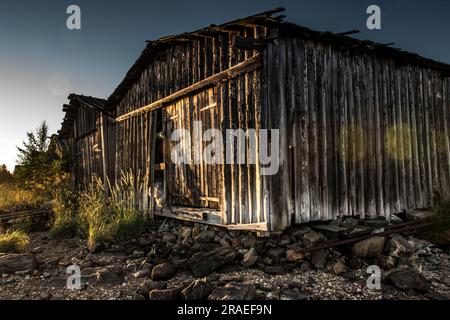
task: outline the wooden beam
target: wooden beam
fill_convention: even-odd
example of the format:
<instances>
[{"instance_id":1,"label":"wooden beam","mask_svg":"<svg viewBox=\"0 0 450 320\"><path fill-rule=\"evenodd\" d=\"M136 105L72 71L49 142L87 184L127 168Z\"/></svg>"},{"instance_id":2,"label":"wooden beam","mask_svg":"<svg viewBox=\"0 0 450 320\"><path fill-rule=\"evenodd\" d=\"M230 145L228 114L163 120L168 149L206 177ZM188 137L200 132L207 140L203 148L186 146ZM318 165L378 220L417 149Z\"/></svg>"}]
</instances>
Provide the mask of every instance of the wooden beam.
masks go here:
<instances>
[{"instance_id":1,"label":"wooden beam","mask_svg":"<svg viewBox=\"0 0 450 320\"><path fill-rule=\"evenodd\" d=\"M100 116L100 133L102 149L101 150L102 164L103 182L105 190L106 195L110 194L109 193L108 174L108 165L107 152L106 127L107 123L106 122L106 116L101 113Z\"/></svg>"},{"instance_id":2,"label":"wooden beam","mask_svg":"<svg viewBox=\"0 0 450 320\"><path fill-rule=\"evenodd\" d=\"M203 201L214 202L219 203L220 201L221 200L217 197L199 197L199 199Z\"/></svg>"},{"instance_id":3,"label":"wooden beam","mask_svg":"<svg viewBox=\"0 0 450 320\"><path fill-rule=\"evenodd\" d=\"M256 223L254 224L243 224L229 225L225 226L230 230L234 230L237 231L241 230L250 231L267 232L268 230L268 224L266 223Z\"/></svg>"},{"instance_id":4,"label":"wooden beam","mask_svg":"<svg viewBox=\"0 0 450 320\"><path fill-rule=\"evenodd\" d=\"M170 218L174 218L180 220L200 223L212 225L222 227L226 227L221 222L221 217L220 212L214 209L209 209L181 207L173 207L169 208L165 207L160 210L156 210L155 213L156 216L161 216Z\"/></svg>"},{"instance_id":5,"label":"wooden beam","mask_svg":"<svg viewBox=\"0 0 450 320\"><path fill-rule=\"evenodd\" d=\"M257 70L261 65L261 55L256 55L230 68L198 82L150 104L116 118L116 122L121 122L144 113L160 108L176 100L214 85L219 82L237 77L242 74L248 73Z\"/></svg>"},{"instance_id":6,"label":"wooden beam","mask_svg":"<svg viewBox=\"0 0 450 320\"><path fill-rule=\"evenodd\" d=\"M259 51L264 49L265 47L265 43L263 40L246 38L239 36L234 36L232 40L232 46L233 46L238 49L245 50L257 50Z\"/></svg>"}]
</instances>

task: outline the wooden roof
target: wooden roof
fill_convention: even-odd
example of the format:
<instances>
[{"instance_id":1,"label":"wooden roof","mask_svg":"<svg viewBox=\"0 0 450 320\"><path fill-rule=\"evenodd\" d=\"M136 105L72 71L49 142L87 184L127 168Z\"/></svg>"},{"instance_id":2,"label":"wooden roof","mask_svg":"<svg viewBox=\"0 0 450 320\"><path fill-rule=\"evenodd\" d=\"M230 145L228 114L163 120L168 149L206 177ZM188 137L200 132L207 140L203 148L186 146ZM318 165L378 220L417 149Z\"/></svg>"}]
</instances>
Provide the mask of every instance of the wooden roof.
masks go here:
<instances>
[{"instance_id":1,"label":"wooden roof","mask_svg":"<svg viewBox=\"0 0 450 320\"><path fill-rule=\"evenodd\" d=\"M70 102L63 105L63 111L65 112L65 116L61 124L61 128L58 132L58 136L62 138L67 137L70 131L73 126L73 122L76 116L79 107L86 107L101 112L105 110L106 100L104 99L81 95L75 94L70 94L68 98Z\"/></svg>"},{"instance_id":2,"label":"wooden roof","mask_svg":"<svg viewBox=\"0 0 450 320\"><path fill-rule=\"evenodd\" d=\"M108 99L106 103L106 109L113 107L120 100L123 95L140 76L142 72L156 56L157 53L171 45L184 41L194 41L200 38L214 35L218 33L238 31L249 26L261 26L271 28L277 28L279 35L285 34L307 39L311 39L322 42L329 43L343 50L350 50L356 53L363 52L369 52L377 55L391 57L401 64L418 64L422 66L439 70L446 76L450 76L450 65L420 56L391 46L393 44L381 44L366 40L360 40L348 36L351 34L358 33L357 29L348 32L338 33L316 31L288 22L284 21L285 16L273 16L286 10L282 8L276 8L271 10L247 17L235 20L219 25L213 25L196 31L163 37L155 41L148 41L147 45L137 60L129 70L125 77Z\"/></svg>"}]
</instances>

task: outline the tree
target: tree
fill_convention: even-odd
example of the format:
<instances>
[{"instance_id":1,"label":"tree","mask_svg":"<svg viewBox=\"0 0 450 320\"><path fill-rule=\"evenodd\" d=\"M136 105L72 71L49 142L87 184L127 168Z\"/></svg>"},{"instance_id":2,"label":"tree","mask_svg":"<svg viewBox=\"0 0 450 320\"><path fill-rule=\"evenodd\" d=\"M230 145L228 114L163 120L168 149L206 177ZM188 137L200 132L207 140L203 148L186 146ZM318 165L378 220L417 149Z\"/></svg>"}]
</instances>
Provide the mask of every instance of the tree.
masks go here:
<instances>
[{"instance_id":1,"label":"tree","mask_svg":"<svg viewBox=\"0 0 450 320\"><path fill-rule=\"evenodd\" d=\"M4 164L0 166L0 184L9 184L14 182L14 178L12 174L10 173L5 164Z\"/></svg>"},{"instance_id":2,"label":"tree","mask_svg":"<svg viewBox=\"0 0 450 320\"><path fill-rule=\"evenodd\" d=\"M60 163L50 154L49 150L48 127L46 122L43 122L37 129L35 132L28 132L26 141L24 141L22 147L17 147L18 153L18 163L14 172L14 176L19 184L25 188L36 189L51 192L51 187L59 177L58 176L60 172Z\"/></svg>"}]
</instances>

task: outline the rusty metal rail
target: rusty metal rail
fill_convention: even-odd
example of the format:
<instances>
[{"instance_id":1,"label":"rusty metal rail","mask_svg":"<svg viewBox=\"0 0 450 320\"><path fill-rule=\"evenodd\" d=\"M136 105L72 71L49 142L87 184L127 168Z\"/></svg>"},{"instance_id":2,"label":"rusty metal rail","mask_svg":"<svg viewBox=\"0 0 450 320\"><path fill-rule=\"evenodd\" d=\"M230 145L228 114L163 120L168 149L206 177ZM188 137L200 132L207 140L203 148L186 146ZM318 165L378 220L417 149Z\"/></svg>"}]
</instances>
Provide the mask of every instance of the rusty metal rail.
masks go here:
<instances>
[{"instance_id":1,"label":"rusty metal rail","mask_svg":"<svg viewBox=\"0 0 450 320\"><path fill-rule=\"evenodd\" d=\"M52 212L48 209L35 209L37 210L32 210L17 212L10 213L0 214L0 225L7 225L11 224L16 221L22 219L29 218L33 219L39 217L49 217L51 213Z\"/></svg>"},{"instance_id":2,"label":"rusty metal rail","mask_svg":"<svg viewBox=\"0 0 450 320\"><path fill-rule=\"evenodd\" d=\"M426 221L412 221L398 224L384 228L384 231L378 232L374 232L374 230L370 230L355 234L345 239L338 239L326 241L310 247L307 247L296 250L297 253L308 253L326 249L340 246L354 243L365 240L369 238L380 236L388 236L392 234L398 233L405 232L418 229L427 227L437 223L439 220L430 220Z\"/></svg>"}]
</instances>

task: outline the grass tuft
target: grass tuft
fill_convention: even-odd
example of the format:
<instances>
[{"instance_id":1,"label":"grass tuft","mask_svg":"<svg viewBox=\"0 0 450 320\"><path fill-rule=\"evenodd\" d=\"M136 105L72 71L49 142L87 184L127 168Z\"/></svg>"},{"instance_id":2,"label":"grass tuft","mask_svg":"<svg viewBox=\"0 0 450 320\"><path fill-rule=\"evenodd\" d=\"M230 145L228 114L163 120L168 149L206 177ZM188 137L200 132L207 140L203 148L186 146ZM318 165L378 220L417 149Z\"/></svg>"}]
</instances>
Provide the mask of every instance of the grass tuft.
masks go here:
<instances>
[{"instance_id":1,"label":"grass tuft","mask_svg":"<svg viewBox=\"0 0 450 320\"><path fill-rule=\"evenodd\" d=\"M20 230L10 230L0 234L0 252L7 253L17 253L22 251L28 246L29 242L29 236L24 231Z\"/></svg>"},{"instance_id":2,"label":"grass tuft","mask_svg":"<svg viewBox=\"0 0 450 320\"><path fill-rule=\"evenodd\" d=\"M26 190L18 187L11 184L0 184L0 212L20 211L25 210L39 208L45 201L44 197L39 193L35 191L30 190Z\"/></svg>"},{"instance_id":3,"label":"grass tuft","mask_svg":"<svg viewBox=\"0 0 450 320\"><path fill-rule=\"evenodd\" d=\"M54 193L53 208L53 214L52 226L50 230L50 237L55 239L68 238L75 236L78 228L77 221L77 215L78 203L77 194L66 187L64 187Z\"/></svg>"},{"instance_id":4,"label":"grass tuft","mask_svg":"<svg viewBox=\"0 0 450 320\"><path fill-rule=\"evenodd\" d=\"M99 181L91 186L92 187L81 195L78 221L78 225L82 235L86 236L89 247L97 243L121 241L129 237L140 234L144 230L145 220L143 213L138 210L135 205L137 197L137 192L140 191L137 186L141 186L140 182L134 180L131 174L122 174L122 178L112 187L108 182L108 195L104 185Z\"/></svg>"}]
</instances>

